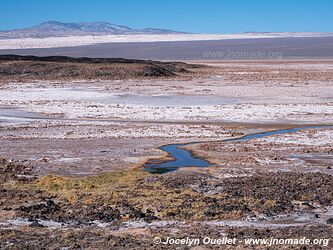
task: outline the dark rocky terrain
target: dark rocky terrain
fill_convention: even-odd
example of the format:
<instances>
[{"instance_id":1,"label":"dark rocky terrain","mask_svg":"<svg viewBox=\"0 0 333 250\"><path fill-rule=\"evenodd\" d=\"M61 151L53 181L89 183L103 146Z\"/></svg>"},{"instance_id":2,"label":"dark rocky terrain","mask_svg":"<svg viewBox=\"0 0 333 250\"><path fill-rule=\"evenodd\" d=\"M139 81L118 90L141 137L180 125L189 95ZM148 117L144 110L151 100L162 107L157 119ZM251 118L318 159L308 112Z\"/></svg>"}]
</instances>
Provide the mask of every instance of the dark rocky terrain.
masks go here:
<instances>
[{"instance_id":1,"label":"dark rocky terrain","mask_svg":"<svg viewBox=\"0 0 333 250\"><path fill-rule=\"evenodd\" d=\"M98 80L121 79L166 77L189 76L197 69L204 68L204 66L182 63L184 62L165 62L146 60L115 58L76 58L61 56L52 56L44 57L28 56L6 55L0 55L0 82L15 81L55 80L57 81L78 80Z\"/></svg>"},{"instance_id":2,"label":"dark rocky terrain","mask_svg":"<svg viewBox=\"0 0 333 250\"><path fill-rule=\"evenodd\" d=\"M58 249L64 247L71 249L93 248L106 249L111 247L115 249L130 248L139 246L146 249L154 248L152 240L153 236L166 237L203 237L207 235L211 237L221 237L221 229L226 236L239 238L258 237L294 238L298 237L319 238L329 238L332 231L329 220L324 224L302 224L286 227L248 227L226 226L209 223L217 220L240 219L249 216L255 217L260 214L270 217L286 214L311 210L314 206L319 207L332 206L332 190L333 180L332 176L318 173L273 173L269 175L257 174L248 177L221 179L211 175L183 171L161 175L153 175L140 170L118 172L81 178L71 178L52 175L28 180L20 180L14 177L22 173L22 165L2 160L0 164L0 173L5 176L1 181L0 212L3 224L5 219L22 221L22 225L0 228L0 248L23 248L28 249L39 248ZM141 224L138 226L130 226L132 222ZM169 225L163 225L168 221L174 222ZM295 201L300 201L299 205L295 205ZM30 174L34 171L31 167Z\"/></svg>"}]
</instances>

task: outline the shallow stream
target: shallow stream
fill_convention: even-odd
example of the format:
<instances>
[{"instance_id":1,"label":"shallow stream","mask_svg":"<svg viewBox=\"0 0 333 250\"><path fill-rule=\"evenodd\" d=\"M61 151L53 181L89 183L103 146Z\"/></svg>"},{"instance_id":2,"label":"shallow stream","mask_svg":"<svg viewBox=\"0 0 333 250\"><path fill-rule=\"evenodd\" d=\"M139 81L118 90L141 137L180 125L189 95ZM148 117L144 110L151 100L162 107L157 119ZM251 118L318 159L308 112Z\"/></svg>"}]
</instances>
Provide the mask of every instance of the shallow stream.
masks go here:
<instances>
[{"instance_id":1,"label":"shallow stream","mask_svg":"<svg viewBox=\"0 0 333 250\"><path fill-rule=\"evenodd\" d=\"M174 171L182 167L207 167L211 165L209 162L202 158L197 156L194 156L192 152L183 148L183 146L202 143L206 143L209 141L198 141L196 142L180 143L174 144L170 144L160 147L161 150L166 152L172 159L162 162L158 162L154 159L148 160L148 162L144 165L144 169L150 173L161 174ZM303 129L324 127L327 125L319 125L315 126L306 126L294 128L277 130L265 132L254 133L246 135L241 137L223 140L218 140L213 142L231 142L247 140L258 138L266 137L274 135L290 133L294 133L299 131Z\"/></svg>"}]
</instances>

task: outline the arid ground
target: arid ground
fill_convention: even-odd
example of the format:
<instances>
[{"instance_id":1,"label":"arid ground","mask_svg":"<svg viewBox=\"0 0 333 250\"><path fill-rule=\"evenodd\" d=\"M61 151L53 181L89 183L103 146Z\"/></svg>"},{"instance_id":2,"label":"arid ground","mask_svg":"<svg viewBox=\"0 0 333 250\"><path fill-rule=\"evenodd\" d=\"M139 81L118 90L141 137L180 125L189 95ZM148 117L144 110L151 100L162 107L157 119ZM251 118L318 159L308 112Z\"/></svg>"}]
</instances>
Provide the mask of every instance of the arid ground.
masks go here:
<instances>
[{"instance_id":1,"label":"arid ground","mask_svg":"<svg viewBox=\"0 0 333 250\"><path fill-rule=\"evenodd\" d=\"M333 59L245 61L190 61L185 63L148 61L107 61L74 60L67 58L37 58L2 57L0 61L0 190L0 248L93 249L155 248L169 249L170 245L154 244L153 238L202 238L208 236L212 238L231 237L240 240L251 238L289 238L330 239L328 244L307 245L305 249L332 248L333 222ZM211 164L207 167L186 167L161 175L148 173L143 166L149 160L165 161L171 157L158 147L171 143L200 141L183 147ZM221 141L254 133L290 128L303 128L295 133L281 134L241 141ZM201 249L212 248L230 249L259 248L267 249L266 245L246 245L242 242L235 245L201 245ZM299 249L303 246L273 245L273 249ZM179 245L179 249L200 247Z\"/></svg>"}]
</instances>

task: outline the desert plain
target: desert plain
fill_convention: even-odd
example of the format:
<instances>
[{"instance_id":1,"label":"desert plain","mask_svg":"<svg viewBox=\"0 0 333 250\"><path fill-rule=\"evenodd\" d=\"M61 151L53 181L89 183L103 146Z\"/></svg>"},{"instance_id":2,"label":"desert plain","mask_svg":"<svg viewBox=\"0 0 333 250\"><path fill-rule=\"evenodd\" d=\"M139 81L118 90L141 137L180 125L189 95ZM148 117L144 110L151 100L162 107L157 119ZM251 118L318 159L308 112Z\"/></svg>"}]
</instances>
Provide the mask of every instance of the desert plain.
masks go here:
<instances>
[{"instance_id":1,"label":"desert plain","mask_svg":"<svg viewBox=\"0 0 333 250\"><path fill-rule=\"evenodd\" d=\"M60 57L46 58L2 57L0 63L0 169L1 173L0 220L0 248L20 246L56 249L62 247L69 249L86 248L169 248L164 245L154 245L153 237L217 237L296 238L301 237L329 239L332 247L333 199L333 135L333 59L226 60L173 62L143 61L91 61L87 59L79 61ZM194 158L206 160L210 166L198 167L188 165L160 174L147 171L146 162L173 162L173 156L160 149L162 145L185 143L181 148L191 153ZM288 129L297 130L242 140L236 140L244 136ZM224 246L231 249L244 249L244 244ZM252 249L266 246L245 246ZM289 248L277 244L274 248ZM200 246L204 248L214 248L218 246ZM316 245L308 249L323 247Z\"/></svg>"}]
</instances>

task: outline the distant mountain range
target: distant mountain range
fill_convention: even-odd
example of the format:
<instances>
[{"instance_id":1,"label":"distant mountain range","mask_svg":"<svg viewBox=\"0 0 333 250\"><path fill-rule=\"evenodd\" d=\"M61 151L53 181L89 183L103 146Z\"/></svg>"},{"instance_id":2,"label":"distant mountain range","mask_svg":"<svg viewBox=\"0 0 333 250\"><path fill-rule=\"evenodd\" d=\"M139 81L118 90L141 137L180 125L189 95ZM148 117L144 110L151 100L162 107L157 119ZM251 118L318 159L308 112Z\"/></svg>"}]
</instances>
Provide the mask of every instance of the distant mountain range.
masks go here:
<instances>
[{"instance_id":1,"label":"distant mountain range","mask_svg":"<svg viewBox=\"0 0 333 250\"><path fill-rule=\"evenodd\" d=\"M105 35L114 35L149 34L185 34L185 32L181 32L172 30L164 29L153 28L135 29L125 26L117 25L105 22L90 22L70 23L66 23L54 21L48 21L28 28L9 30L0 31L0 39L30 38L62 37L75 36L85 36L90 35L94 36Z\"/></svg>"}]
</instances>

